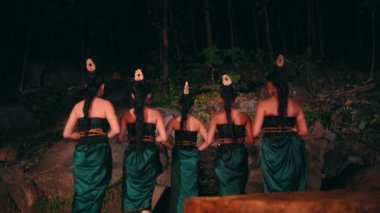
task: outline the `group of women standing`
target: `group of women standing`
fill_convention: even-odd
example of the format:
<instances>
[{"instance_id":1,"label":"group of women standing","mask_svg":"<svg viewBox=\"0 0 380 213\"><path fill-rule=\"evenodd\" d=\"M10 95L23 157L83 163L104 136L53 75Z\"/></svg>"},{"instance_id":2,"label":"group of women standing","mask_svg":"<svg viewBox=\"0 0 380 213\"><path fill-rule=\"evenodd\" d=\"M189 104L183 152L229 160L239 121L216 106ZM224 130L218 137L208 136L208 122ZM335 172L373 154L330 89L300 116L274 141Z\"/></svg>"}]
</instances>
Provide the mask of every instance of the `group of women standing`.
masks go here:
<instances>
[{"instance_id":1,"label":"group of women standing","mask_svg":"<svg viewBox=\"0 0 380 213\"><path fill-rule=\"evenodd\" d=\"M79 139L74 155L74 189L73 212L100 212L106 189L110 181L112 170L112 158L108 139L118 135L118 141L128 141L129 145L124 154L122 212L135 211L150 212L153 192L157 177L162 171L158 150L155 141L173 150L171 168L171 189L170 208L171 212L182 212L186 197L198 196L198 164L200 153L216 140L218 144L215 160L215 173L218 195L244 194L248 176L248 154L244 143L253 144L256 137L263 131L262 164L265 192L298 191L306 191L307 171L304 141L300 136L307 136L307 128L302 108L288 96L288 86L281 70L284 64L284 57L280 55L276 61L276 68L267 78L267 91L271 96L258 104L253 122L247 114L233 107L237 95L234 90L231 78L227 75L222 76L220 90L224 108L213 115L207 131L203 122L191 114L196 97L190 92L188 82L185 83L183 95L180 101L181 114L171 119L166 128L161 113L147 105L151 95L149 84L145 80L141 69L136 70L131 96L134 103L133 107L124 113L119 124L112 104L101 98L104 91L104 80L95 72L96 67L91 58L86 61L88 76L85 86L86 92L84 99L75 105L66 124L63 135L66 138ZM175 133L175 146L167 142L167 136ZM203 139L204 143L197 144L198 133ZM75 128L78 122L77 132Z\"/></svg>"}]
</instances>

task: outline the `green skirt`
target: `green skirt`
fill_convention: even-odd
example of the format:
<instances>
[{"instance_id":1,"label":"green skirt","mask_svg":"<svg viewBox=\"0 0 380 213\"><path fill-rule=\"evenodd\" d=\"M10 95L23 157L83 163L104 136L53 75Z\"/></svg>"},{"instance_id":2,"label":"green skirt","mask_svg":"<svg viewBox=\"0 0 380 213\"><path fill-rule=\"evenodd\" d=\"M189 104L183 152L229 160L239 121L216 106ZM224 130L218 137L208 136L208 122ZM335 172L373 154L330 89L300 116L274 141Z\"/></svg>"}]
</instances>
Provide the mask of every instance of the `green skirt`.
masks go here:
<instances>
[{"instance_id":1,"label":"green skirt","mask_svg":"<svg viewBox=\"0 0 380 213\"><path fill-rule=\"evenodd\" d=\"M305 145L304 140L299 136L295 134L287 135L280 135L264 137L263 141L264 141L262 148L262 157L261 166L263 171L264 181L264 188L265 192L275 192L298 191L305 191L307 184L307 167Z\"/></svg>"},{"instance_id":2,"label":"green skirt","mask_svg":"<svg viewBox=\"0 0 380 213\"><path fill-rule=\"evenodd\" d=\"M244 194L247 182L248 176L248 160L247 151L244 144L230 144L226 145L220 145L217 150L216 158L215 163L215 172L217 187L218 194L222 196L223 195Z\"/></svg>"},{"instance_id":3,"label":"green skirt","mask_svg":"<svg viewBox=\"0 0 380 213\"><path fill-rule=\"evenodd\" d=\"M185 199L194 196L198 196L198 169L199 153L196 147L176 147L173 149L171 171L171 181L170 204L170 212L182 213Z\"/></svg>"},{"instance_id":4,"label":"green skirt","mask_svg":"<svg viewBox=\"0 0 380 213\"><path fill-rule=\"evenodd\" d=\"M104 196L112 175L112 153L108 143L78 143L75 149L73 166L74 180L74 196L72 208L72 212L77 212L96 213L101 212L102 205Z\"/></svg>"},{"instance_id":5,"label":"green skirt","mask_svg":"<svg viewBox=\"0 0 380 213\"><path fill-rule=\"evenodd\" d=\"M130 143L124 154L123 179L123 183L122 212L142 210L151 210L151 205L153 192L156 182L157 177L162 171L162 167L159 156L159 150L154 142L141 142L141 147L137 148L137 142L130 142Z\"/></svg>"}]
</instances>

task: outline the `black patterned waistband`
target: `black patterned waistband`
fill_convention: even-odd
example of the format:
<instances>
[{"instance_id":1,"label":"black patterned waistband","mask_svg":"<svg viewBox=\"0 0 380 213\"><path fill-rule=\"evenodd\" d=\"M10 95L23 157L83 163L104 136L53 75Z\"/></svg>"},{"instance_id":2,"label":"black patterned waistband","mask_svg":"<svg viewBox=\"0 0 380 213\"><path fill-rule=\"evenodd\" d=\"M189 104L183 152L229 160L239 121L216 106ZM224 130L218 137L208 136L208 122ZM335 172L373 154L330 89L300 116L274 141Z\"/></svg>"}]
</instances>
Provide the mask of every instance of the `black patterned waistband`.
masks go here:
<instances>
[{"instance_id":1,"label":"black patterned waistband","mask_svg":"<svg viewBox=\"0 0 380 213\"><path fill-rule=\"evenodd\" d=\"M219 138L216 140L218 143L218 145L222 145L235 144L244 144L245 140L245 138L234 138L236 139L232 138Z\"/></svg>"},{"instance_id":2,"label":"black patterned waistband","mask_svg":"<svg viewBox=\"0 0 380 213\"><path fill-rule=\"evenodd\" d=\"M142 141L145 142L155 142L155 137L153 136L144 135L143 137L142 135ZM137 136L130 136L132 137L128 137L128 141L137 141Z\"/></svg>"},{"instance_id":3,"label":"black patterned waistband","mask_svg":"<svg viewBox=\"0 0 380 213\"><path fill-rule=\"evenodd\" d=\"M192 141L189 141L185 140L183 141L175 141L175 146L196 146L196 142Z\"/></svg>"}]
</instances>

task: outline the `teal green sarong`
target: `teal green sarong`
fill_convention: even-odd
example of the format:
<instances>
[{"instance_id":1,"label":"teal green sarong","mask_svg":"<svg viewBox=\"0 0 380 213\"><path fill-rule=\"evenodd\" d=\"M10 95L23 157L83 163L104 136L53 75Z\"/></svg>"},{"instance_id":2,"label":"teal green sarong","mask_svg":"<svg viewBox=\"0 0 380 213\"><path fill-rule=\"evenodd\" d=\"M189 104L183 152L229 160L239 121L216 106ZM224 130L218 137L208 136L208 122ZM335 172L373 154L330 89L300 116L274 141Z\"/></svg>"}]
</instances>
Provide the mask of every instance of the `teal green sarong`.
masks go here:
<instances>
[{"instance_id":1,"label":"teal green sarong","mask_svg":"<svg viewBox=\"0 0 380 213\"><path fill-rule=\"evenodd\" d=\"M247 181L248 177L248 160L247 151L244 144L227 144L225 145L219 145L216 156L215 165L215 173L217 185L217 190L219 195L223 195L244 194Z\"/></svg>"},{"instance_id":2,"label":"teal green sarong","mask_svg":"<svg viewBox=\"0 0 380 213\"><path fill-rule=\"evenodd\" d=\"M95 213L101 212L102 205L104 196L112 175L112 155L110 147L108 143L78 143L75 149L73 166L74 180L74 191L75 191L72 208L72 212Z\"/></svg>"},{"instance_id":3,"label":"teal green sarong","mask_svg":"<svg viewBox=\"0 0 380 213\"><path fill-rule=\"evenodd\" d=\"M170 210L171 212L182 213L185 199L194 196L198 196L198 168L199 152L195 146L180 147L176 146L173 150L172 157L171 179Z\"/></svg>"},{"instance_id":4,"label":"teal green sarong","mask_svg":"<svg viewBox=\"0 0 380 213\"><path fill-rule=\"evenodd\" d=\"M124 154L123 190L122 207L123 212L142 210L151 210L151 205L153 192L156 182L157 177L162 171L162 166L160 162L159 153L157 146L154 142L141 142L141 148L139 149L136 142L132 141L129 145Z\"/></svg>"},{"instance_id":5,"label":"teal green sarong","mask_svg":"<svg viewBox=\"0 0 380 213\"><path fill-rule=\"evenodd\" d=\"M265 192L275 192L298 191L305 191L307 186L307 166L304 141L301 137L294 133L295 134L286 134L264 137L263 141L261 166L263 171L264 179L264 188Z\"/></svg>"}]
</instances>

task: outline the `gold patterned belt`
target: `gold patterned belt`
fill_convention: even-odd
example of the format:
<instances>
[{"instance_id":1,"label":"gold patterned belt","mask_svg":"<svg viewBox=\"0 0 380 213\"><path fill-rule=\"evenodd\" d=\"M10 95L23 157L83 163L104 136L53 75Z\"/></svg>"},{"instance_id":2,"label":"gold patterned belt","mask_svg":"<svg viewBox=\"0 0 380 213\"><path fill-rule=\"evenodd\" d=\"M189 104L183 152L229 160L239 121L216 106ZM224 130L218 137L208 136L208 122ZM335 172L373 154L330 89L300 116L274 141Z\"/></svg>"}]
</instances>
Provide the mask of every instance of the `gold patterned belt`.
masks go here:
<instances>
[{"instance_id":1,"label":"gold patterned belt","mask_svg":"<svg viewBox=\"0 0 380 213\"><path fill-rule=\"evenodd\" d=\"M89 129L88 131L84 131L80 132L79 131L80 137L86 137L101 136L105 136L108 134L102 131L104 130L101 128L95 128L93 129Z\"/></svg>"},{"instance_id":2,"label":"gold patterned belt","mask_svg":"<svg viewBox=\"0 0 380 213\"><path fill-rule=\"evenodd\" d=\"M236 139L230 138L218 138L217 141L219 145L230 144L244 144L245 140L245 138L234 138Z\"/></svg>"},{"instance_id":3,"label":"gold patterned belt","mask_svg":"<svg viewBox=\"0 0 380 213\"><path fill-rule=\"evenodd\" d=\"M155 137L153 136L149 136L146 135L142 136L142 141L147 142L155 142ZM137 136L132 136L127 139L130 141L137 141Z\"/></svg>"},{"instance_id":4,"label":"gold patterned belt","mask_svg":"<svg viewBox=\"0 0 380 213\"><path fill-rule=\"evenodd\" d=\"M196 142L192 141L176 141L175 144L175 146L195 146L196 144Z\"/></svg>"},{"instance_id":5,"label":"gold patterned belt","mask_svg":"<svg viewBox=\"0 0 380 213\"><path fill-rule=\"evenodd\" d=\"M266 127L262 129L263 133L277 133L290 132L294 132L294 127Z\"/></svg>"}]
</instances>

